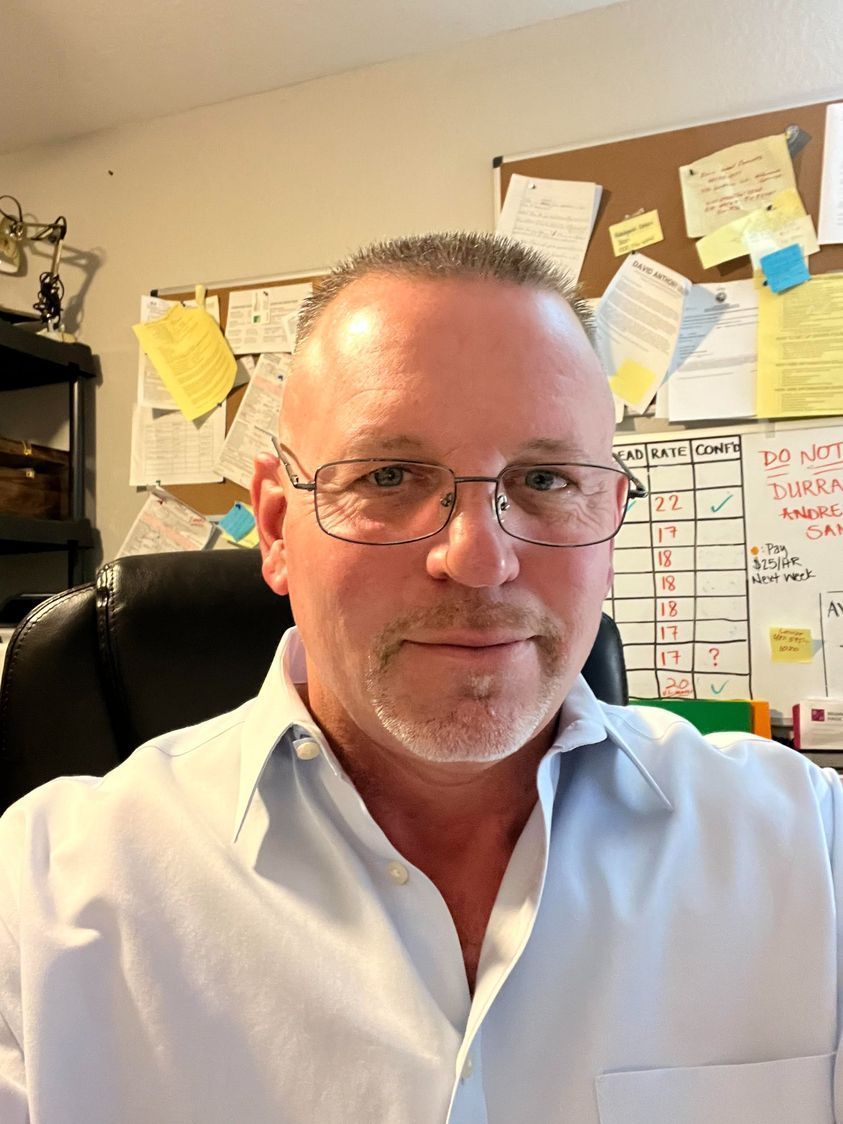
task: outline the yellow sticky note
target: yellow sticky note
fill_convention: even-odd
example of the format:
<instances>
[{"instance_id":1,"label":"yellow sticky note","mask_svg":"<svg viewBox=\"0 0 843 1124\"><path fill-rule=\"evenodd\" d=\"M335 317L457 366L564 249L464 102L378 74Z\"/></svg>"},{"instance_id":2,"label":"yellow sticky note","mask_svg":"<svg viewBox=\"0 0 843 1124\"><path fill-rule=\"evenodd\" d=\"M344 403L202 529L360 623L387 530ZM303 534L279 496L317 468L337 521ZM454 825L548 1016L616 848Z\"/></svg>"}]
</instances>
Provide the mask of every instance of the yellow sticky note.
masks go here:
<instances>
[{"instance_id":1,"label":"yellow sticky note","mask_svg":"<svg viewBox=\"0 0 843 1124\"><path fill-rule=\"evenodd\" d=\"M813 651L812 634L810 629L806 629L786 627L775 627L769 629L772 660L775 663L809 663L813 658Z\"/></svg>"},{"instance_id":2,"label":"yellow sticky note","mask_svg":"<svg viewBox=\"0 0 843 1124\"><path fill-rule=\"evenodd\" d=\"M144 351L185 417L190 421L203 415L223 401L233 387L236 371L236 360L219 327L209 313L201 308L188 308L176 303L162 318L149 323L133 325L133 329Z\"/></svg>"},{"instance_id":3,"label":"yellow sticky note","mask_svg":"<svg viewBox=\"0 0 843 1124\"><path fill-rule=\"evenodd\" d=\"M638 404L647 396L656 380L656 376L652 370L632 359L625 359L613 375L608 379L612 393L634 408L638 408Z\"/></svg>"},{"instance_id":4,"label":"yellow sticky note","mask_svg":"<svg viewBox=\"0 0 843 1124\"><path fill-rule=\"evenodd\" d=\"M619 257L631 252L662 241L664 237L660 223L658 211L654 209L618 223L609 226L609 233L611 238L614 256Z\"/></svg>"}]
</instances>

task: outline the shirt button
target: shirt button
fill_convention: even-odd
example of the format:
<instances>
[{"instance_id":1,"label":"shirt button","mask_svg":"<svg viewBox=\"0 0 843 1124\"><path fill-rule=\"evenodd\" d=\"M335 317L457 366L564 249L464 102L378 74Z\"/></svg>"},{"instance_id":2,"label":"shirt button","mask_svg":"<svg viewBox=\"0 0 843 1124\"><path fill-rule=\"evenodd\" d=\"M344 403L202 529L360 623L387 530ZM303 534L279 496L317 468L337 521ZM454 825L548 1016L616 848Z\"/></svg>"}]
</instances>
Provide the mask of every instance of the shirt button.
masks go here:
<instances>
[{"instance_id":1,"label":"shirt button","mask_svg":"<svg viewBox=\"0 0 843 1124\"><path fill-rule=\"evenodd\" d=\"M471 1077L473 1070L473 1062L471 1057L469 1054L465 1060L461 1074L461 1079L464 1081Z\"/></svg>"},{"instance_id":2,"label":"shirt button","mask_svg":"<svg viewBox=\"0 0 843 1124\"><path fill-rule=\"evenodd\" d=\"M295 752L299 759L304 760L310 760L319 756L321 751L318 743L314 740L307 739L300 742L295 745Z\"/></svg>"},{"instance_id":3,"label":"shirt button","mask_svg":"<svg viewBox=\"0 0 843 1124\"><path fill-rule=\"evenodd\" d=\"M406 884L409 879L409 874L405 866L398 862L394 861L389 863L387 868L389 876L395 884L402 885Z\"/></svg>"}]
</instances>

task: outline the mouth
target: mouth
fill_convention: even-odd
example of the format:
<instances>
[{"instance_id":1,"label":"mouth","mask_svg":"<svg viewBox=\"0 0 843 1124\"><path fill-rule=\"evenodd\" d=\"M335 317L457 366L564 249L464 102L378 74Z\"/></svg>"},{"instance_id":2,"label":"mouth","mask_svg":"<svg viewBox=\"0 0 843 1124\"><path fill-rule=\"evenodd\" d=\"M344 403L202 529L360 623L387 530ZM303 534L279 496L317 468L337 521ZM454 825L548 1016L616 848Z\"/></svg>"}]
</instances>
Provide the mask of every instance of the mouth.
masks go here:
<instances>
[{"instance_id":1,"label":"mouth","mask_svg":"<svg viewBox=\"0 0 843 1124\"><path fill-rule=\"evenodd\" d=\"M471 650L494 648L504 648L528 642L534 638L530 635L490 632L450 632L406 638L404 642L421 646L443 648L461 648Z\"/></svg>"},{"instance_id":2,"label":"mouth","mask_svg":"<svg viewBox=\"0 0 843 1124\"><path fill-rule=\"evenodd\" d=\"M406 639L402 646L408 655L417 654L424 660L444 660L448 662L490 671L497 667L508 665L525 657L533 648L532 637L467 634L448 634L442 636Z\"/></svg>"}]
</instances>

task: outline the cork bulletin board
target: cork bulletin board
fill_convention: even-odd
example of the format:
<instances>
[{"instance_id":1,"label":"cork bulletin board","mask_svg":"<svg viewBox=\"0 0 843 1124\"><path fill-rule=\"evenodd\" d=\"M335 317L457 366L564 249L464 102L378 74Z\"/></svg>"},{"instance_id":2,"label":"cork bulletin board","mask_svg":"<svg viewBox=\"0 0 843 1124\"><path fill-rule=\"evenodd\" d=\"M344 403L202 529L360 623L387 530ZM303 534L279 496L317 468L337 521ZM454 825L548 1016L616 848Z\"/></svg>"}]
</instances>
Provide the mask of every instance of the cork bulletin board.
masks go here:
<instances>
[{"instance_id":1,"label":"cork bulletin board","mask_svg":"<svg viewBox=\"0 0 843 1124\"><path fill-rule=\"evenodd\" d=\"M818 217L826 107L824 102L567 150L532 155L494 158L497 204L499 210L512 175L593 182L603 186L601 203L579 280L585 297L600 297L624 258L613 256L608 227L640 211L658 210L665 240L642 250L647 256L675 270L697 283L715 283L752 277L748 256L703 270L693 240L686 232L678 169L720 149L787 130L795 124L812 138L793 159L797 186L806 210L817 224ZM808 260L812 274L843 269L843 245L826 245Z\"/></svg>"},{"instance_id":2,"label":"cork bulletin board","mask_svg":"<svg viewBox=\"0 0 843 1124\"><path fill-rule=\"evenodd\" d=\"M232 481L225 480L221 482L184 485L167 485L167 491L195 510L206 515L218 515L226 513L235 502L248 502L249 497L246 490ZM206 297L219 296L221 326L224 331L227 321L230 293L258 288L265 289L311 282L316 289L325 273L312 273L276 278L266 281L261 279L207 286ZM226 400L226 433L230 427L245 393L246 385L240 385L231 391ZM151 294L171 300L192 300L195 295L194 289L154 289Z\"/></svg>"}]
</instances>

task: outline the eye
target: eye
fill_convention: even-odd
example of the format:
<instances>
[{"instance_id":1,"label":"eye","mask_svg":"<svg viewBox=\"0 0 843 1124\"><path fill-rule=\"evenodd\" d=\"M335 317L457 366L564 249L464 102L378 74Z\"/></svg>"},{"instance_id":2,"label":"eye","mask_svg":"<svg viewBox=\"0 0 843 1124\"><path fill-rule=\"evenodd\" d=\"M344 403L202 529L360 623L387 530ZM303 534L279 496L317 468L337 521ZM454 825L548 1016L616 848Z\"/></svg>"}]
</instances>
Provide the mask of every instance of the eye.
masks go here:
<instances>
[{"instance_id":1,"label":"eye","mask_svg":"<svg viewBox=\"0 0 843 1124\"><path fill-rule=\"evenodd\" d=\"M393 488L399 486L404 483L407 470L405 467L399 464L391 464L379 467L368 474L367 479L374 483L378 488Z\"/></svg>"},{"instance_id":2,"label":"eye","mask_svg":"<svg viewBox=\"0 0 843 1124\"><path fill-rule=\"evenodd\" d=\"M559 491L571 487L571 481L559 472L547 467L538 467L524 471L523 485L532 490L542 492Z\"/></svg>"}]
</instances>

